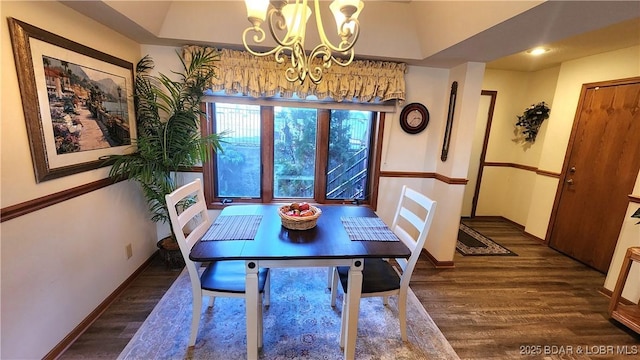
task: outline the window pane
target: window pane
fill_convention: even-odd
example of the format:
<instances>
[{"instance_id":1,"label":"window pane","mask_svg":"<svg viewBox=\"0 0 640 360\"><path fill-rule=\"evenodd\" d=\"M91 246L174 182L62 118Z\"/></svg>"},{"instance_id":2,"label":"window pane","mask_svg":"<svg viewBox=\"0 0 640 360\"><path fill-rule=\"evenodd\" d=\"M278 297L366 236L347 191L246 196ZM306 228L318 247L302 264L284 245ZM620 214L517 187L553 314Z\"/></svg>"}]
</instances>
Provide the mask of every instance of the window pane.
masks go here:
<instances>
[{"instance_id":1,"label":"window pane","mask_svg":"<svg viewBox=\"0 0 640 360\"><path fill-rule=\"evenodd\" d=\"M227 131L222 144L223 151L216 153L216 196L220 198L232 197L255 198L260 198L260 170L261 156L260 147L261 143L260 136L260 106L254 105L242 105L215 103L215 129L217 133Z\"/></svg>"},{"instance_id":2,"label":"window pane","mask_svg":"<svg viewBox=\"0 0 640 360\"><path fill-rule=\"evenodd\" d=\"M317 113L316 109L274 107L274 198L314 198L314 183L316 147Z\"/></svg>"},{"instance_id":3,"label":"window pane","mask_svg":"<svg viewBox=\"0 0 640 360\"><path fill-rule=\"evenodd\" d=\"M329 151L326 199L365 199L368 180L371 130L372 126L372 113L365 111L335 110L331 112L329 142Z\"/></svg>"}]
</instances>

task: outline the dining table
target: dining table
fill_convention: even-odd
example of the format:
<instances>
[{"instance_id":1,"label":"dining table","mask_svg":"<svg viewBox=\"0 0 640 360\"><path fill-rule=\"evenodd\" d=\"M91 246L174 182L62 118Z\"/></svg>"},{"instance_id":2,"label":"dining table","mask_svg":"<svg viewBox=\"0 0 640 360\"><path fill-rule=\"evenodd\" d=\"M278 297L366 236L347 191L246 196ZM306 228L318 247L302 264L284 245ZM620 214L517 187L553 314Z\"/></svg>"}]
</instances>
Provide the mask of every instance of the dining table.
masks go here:
<instances>
[{"instance_id":1,"label":"dining table","mask_svg":"<svg viewBox=\"0 0 640 360\"><path fill-rule=\"evenodd\" d=\"M201 262L231 260L244 260L246 273L246 313L247 359L257 359L259 350L258 319L259 313L258 268L308 267L321 267L350 266L345 306L342 311L346 311L345 330L343 334L345 359L354 359L355 354L364 262L364 258L408 258L411 254L409 248L392 235L391 231L370 207L361 205L317 205L322 212L314 228L303 230L292 230L283 226L278 211L283 204L241 204L224 207L205 235L195 243L190 252L190 260ZM360 228L353 228L353 220L368 220L356 222ZM336 347L340 344L337 338Z\"/></svg>"}]
</instances>

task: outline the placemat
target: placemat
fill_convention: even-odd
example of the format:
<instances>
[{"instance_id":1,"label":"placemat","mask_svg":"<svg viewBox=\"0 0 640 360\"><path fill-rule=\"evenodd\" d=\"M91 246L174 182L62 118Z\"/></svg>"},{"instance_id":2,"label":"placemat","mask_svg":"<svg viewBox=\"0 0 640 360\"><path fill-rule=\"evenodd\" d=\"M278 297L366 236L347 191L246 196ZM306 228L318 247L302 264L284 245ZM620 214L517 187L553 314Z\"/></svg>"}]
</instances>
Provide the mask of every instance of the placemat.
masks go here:
<instances>
[{"instance_id":1,"label":"placemat","mask_svg":"<svg viewBox=\"0 0 640 360\"><path fill-rule=\"evenodd\" d=\"M228 240L254 240L258 227L261 221L262 215L230 215L228 216L219 216L205 234L201 241Z\"/></svg>"},{"instance_id":2,"label":"placemat","mask_svg":"<svg viewBox=\"0 0 640 360\"><path fill-rule=\"evenodd\" d=\"M341 221L351 241L399 241L398 237L394 234L380 218L374 217L341 217Z\"/></svg>"}]
</instances>

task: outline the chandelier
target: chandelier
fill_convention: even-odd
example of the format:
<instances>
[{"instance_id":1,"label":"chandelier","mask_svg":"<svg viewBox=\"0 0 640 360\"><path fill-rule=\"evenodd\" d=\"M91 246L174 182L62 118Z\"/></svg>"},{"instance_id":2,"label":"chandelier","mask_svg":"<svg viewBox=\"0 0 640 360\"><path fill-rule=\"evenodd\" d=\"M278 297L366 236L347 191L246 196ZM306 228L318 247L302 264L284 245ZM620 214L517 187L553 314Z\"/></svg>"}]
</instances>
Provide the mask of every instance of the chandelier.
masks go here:
<instances>
[{"instance_id":1,"label":"chandelier","mask_svg":"<svg viewBox=\"0 0 640 360\"><path fill-rule=\"evenodd\" d=\"M354 56L353 48L359 36L359 27L358 16L364 6L363 2L359 0L334 0L329 7L335 18L340 41L337 46L331 43L325 34L320 13L319 0L313 0L317 29L321 42L308 55L305 51L305 33L308 20L312 12L307 0L297 0L293 1L281 0L245 0L248 19L252 25L243 31L243 44L247 51L256 56L265 56L274 55L276 63L285 64L287 53L290 58L290 65L286 70L286 79L292 82L297 81L304 82L307 77L316 84L321 81L324 69L328 69L333 62L341 66L346 66L352 63ZM262 52L253 50L246 40L253 32L253 42L260 45L266 38L265 31L260 27L266 19L270 32L277 45L273 49Z\"/></svg>"}]
</instances>

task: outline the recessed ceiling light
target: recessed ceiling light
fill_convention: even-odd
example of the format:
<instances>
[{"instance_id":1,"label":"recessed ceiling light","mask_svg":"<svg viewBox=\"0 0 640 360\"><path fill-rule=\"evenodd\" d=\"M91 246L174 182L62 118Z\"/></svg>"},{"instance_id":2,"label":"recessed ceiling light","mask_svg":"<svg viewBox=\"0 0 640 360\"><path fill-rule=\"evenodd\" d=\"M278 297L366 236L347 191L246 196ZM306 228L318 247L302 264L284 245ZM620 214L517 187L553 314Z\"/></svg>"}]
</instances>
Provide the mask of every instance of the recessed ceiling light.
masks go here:
<instances>
[{"instance_id":1,"label":"recessed ceiling light","mask_svg":"<svg viewBox=\"0 0 640 360\"><path fill-rule=\"evenodd\" d=\"M527 53L535 56L543 54L549 51L550 51L550 49L542 47L538 47L527 51Z\"/></svg>"}]
</instances>

